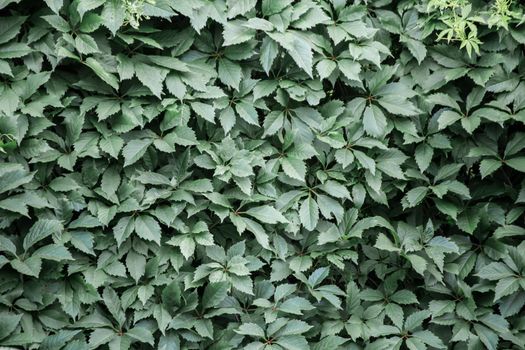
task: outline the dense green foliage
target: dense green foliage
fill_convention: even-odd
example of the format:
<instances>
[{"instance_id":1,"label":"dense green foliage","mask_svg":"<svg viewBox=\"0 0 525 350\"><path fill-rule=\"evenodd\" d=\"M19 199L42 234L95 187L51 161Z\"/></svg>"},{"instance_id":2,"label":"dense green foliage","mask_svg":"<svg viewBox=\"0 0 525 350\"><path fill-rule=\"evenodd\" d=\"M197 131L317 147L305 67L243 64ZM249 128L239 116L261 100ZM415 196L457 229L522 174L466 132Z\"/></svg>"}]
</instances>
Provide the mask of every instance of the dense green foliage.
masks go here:
<instances>
[{"instance_id":1,"label":"dense green foliage","mask_svg":"<svg viewBox=\"0 0 525 350\"><path fill-rule=\"evenodd\" d=\"M525 76L523 7L518 1L412 0L72 0L0 0L0 346L48 350L205 349L326 350L525 349L525 127Z\"/></svg>"}]
</instances>

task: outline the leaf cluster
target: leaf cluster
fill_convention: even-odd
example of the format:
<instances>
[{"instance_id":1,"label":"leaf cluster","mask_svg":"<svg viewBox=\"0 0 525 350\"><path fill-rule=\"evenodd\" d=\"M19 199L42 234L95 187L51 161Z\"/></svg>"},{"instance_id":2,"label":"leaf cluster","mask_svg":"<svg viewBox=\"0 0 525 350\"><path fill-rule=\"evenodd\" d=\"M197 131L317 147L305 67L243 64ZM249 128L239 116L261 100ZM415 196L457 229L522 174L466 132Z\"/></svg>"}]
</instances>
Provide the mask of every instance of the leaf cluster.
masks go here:
<instances>
[{"instance_id":1,"label":"leaf cluster","mask_svg":"<svg viewBox=\"0 0 525 350\"><path fill-rule=\"evenodd\" d=\"M435 0L428 2L377 0L154 0L0 0L0 346L28 349L71 350L183 349L326 350L525 349L525 77L523 5L506 0L484 1ZM462 34L470 45L436 40ZM493 21L482 11L490 11L503 22ZM459 17L463 24L446 21Z\"/></svg>"}]
</instances>

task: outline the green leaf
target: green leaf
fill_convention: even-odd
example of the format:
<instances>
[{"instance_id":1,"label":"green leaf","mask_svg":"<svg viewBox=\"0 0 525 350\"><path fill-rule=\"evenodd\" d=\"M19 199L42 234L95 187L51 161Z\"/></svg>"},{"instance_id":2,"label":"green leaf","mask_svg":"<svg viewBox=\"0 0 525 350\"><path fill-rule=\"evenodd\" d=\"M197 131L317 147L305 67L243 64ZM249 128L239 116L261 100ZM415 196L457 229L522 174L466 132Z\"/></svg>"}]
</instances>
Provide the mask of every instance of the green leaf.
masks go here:
<instances>
[{"instance_id":1,"label":"green leaf","mask_svg":"<svg viewBox=\"0 0 525 350\"><path fill-rule=\"evenodd\" d=\"M492 281L495 280L499 280L511 277L514 275L514 272L504 264L500 262L494 262L487 265L480 269L480 270L477 274L480 278L487 279Z\"/></svg>"},{"instance_id":2,"label":"green leaf","mask_svg":"<svg viewBox=\"0 0 525 350\"><path fill-rule=\"evenodd\" d=\"M82 54L87 54L96 53L100 51L96 42L92 37L86 34L78 34L76 38L75 39L75 46L78 52Z\"/></svg>"},{"instance_id":3,"label":"green leaf","mask_svg":"<svg viewBox=\"0 0 525 350\"><path fill-rule=\"evenodd\" d=\"M265 332L264 331L261 327L254 323L243 323L235 332L239 334L248 335L255 337L263 338L265 336Z\"/></svg>"},{"instance_id":4,"label":"green leaf","mask_svg":"<svg viewBox=\"0 0 525 350\"><path fill-rule=\"evenodd\" d=\"M296 350L307 349L309 345L305 338L301 336L295 335L291 335L293 336L287 336L281 337L277 339L276 343L285 349Z\"/></svg>"},{"instance_id":5,"label":"green leaf","mask_svg":"<svg viewBox=\"0 0 525 350\"><path fill-rule=\"evenodd\" d=\"M197 145L198 143L195 133L192 129L186 126L182 125L181 126L177 126L173 132L173 139L175 143L184 146Z\"/></svg>"},{"instance_id":6,"label":"green leaf","mask_svg":"<svg viewBox=\"0 0 525 350\"><path fill-rule=\"evenodd\" d=\"M25 56L29 54L33 51L27 44L23 43L10 42L6 44L0 45L0 59L4 59L19 58Z\"/></svg>"},{"instance_id":7,"label":"green leaf","mask_svg":"<svg viewBox=\"0 0 525 350\"><path fill-rule=\"evenodd\" d=\"M395 326L401 329L403 325L404 315L403 309L398 305L393 303L388 303L385 308L385 312L387 316L391 319Z\"/></svg>"},{"instance_id":8,"label":"green leaf","mask_svg":"<svg viewBox=\"0 0 525 350\"><path fill-rule=\"evenodd\" d=\"M457 121L461 119L462 117L460 114L455 111L451 110L444 110L440 115L438 121L439 129L441 130L453 124Z\"/></svg>"},{"instance_id":9,"label":"green leaf","mask_svg":"<svg viewBox=\"0 0 525 350\"><path fill-rule=\"evenodd\" d=\"M241 101L235 105L235 109L241 118L251 125L258 125L258 114L255 108L250 104L243 101Z\"/></svg>"},{"instance_id":10,"label":"green leaf","mask_svg":"<svg viewBox=\"0 0 525 350\"><path fill-rule=\"evenodd\" d=\"M378 249L383 250L394 252L399 252L400 248L396 247L392 241L385 235L381 232L378 236L375 244L374 247Z\"/></svg>"},{"instance_id":11,"label":"green leaf","mask_svg":"<svg viewBox=\"0 0 525 350\"><path fill-rule=\"evenodd\" d=\"M297 66L306 72L310 76L312 76L312 64L313 56L311 47L309 43L301 37L291 32L280 33L276 32L271 32L273 33L268 33L269 36L285 49L295 62Z\"/></svg>"},{"instance_id":12,"label":"green leaf","mask_svg":"<svg viewBox=\"0 0 525 350\"><path fill-rule=\"evenodd\" d=\"M16 259L11 260L10 265L11 263L12 268L24 275L32 276L38 278L41 270L42 261L38 256L33 256L24 260Z\"/></svg>"},{"instance_id":13,"label":"green leaf","mask_svg":"<svg viewBox=\"0 0 525 350\"><path fill-rule=\"evenodd\" d=\"M429 317L430 315L430 311L426 310L420 310L422 311L418 311L414 312L407 317L405 321L404 329L407 330L413 330L422 325L423 321Z\"/></svg>"},{"instance_id":14,"label":"green leaf","mask_svg":"<svg viewBox=\"0 0 525 350\"><path fill-rule=\"evenodd\" d=\"M525 236L525 229L521 227L514 225L503 225L505 226L498 227L495 231L493 236L498 239L505 237L520 236Z\"/></svg>"},{"instance_id":15,"label":"green leaf","mask_svg":"<svg viewBox=\"0 0 525 350\"><path fill-rule=\"evenodd\" d=\"M26 251L35 244L40 241L53 234L58 234L62 232L63 228L62 224L57 220L42 219L35 222L31 227L25 236L23 242L23 247Z\"/></svg>"},{"instance_id":16,"label":"green leaf","mask_svg":"<svg viewBox=\"0 0 525 350\"><path fill-rule=\"evenodd\" d=\"M347 59L343 59L343 60L338 61L338 66L339 70L343 73L346 78L350 80L360 81L359 74L361 71L361 66L358 62Z\"/></svg>"},{"instance_id":17,"label":"green leaf","mask_svg":"<svg viewBox=\"0 0 525 350\"><path fill-rule=\"evenodd\" d=\"M225 282L218 282L214 283L209 283L204 291L203 298L203 303L202 305L204 309L215 307L221 303L226 297L228 293L229 289L229 285Z\"/></svg>"},{"instance_id":18,"label":"green leaf","mask_svg":"<svg viewBox=\"0 0 525 350\"><path fill-rule=\"evenodd\" d=\"M413 336L420 340L424 343L432 347L440 349L444 349L448 348L444 344L442 340L429 330L423 330L421 331L415 332L414 331Z\"/></svg>"},{"instance_id":19,"label":"green leaf","mask_svg":"<svg viewBox=\"0 0 525 350\"><path fill-rule=\"evenodd\" d=\"M246 211L246 215L247 214L251 216L264 223L270 224L283 223L287 223L288 221L282 214L273 207L268 205L262 205L264 206L253 207Z\"/></svg>"},{"instance_id":20,"label":"green leaf","mask_svg":"<svg viewBox=\"0 0 525 350\"><path fill-rule=\"evenodd\" d=\"M525 157L517 157L507 160L505 160L505 164L516 170L521 172L525 172Z\"/></svg>"},{"instance_id":21,"label":"green leaf","mask_svg":"<svg viewBox=\"0 0 525 350\"><path fill-rule=\"evenodd\" d=\"M163 87L163 82L167 74L166 70L159 68L140 62L135 62L134 66L135 74L141 83L148 87L153 94L160 99L162 93Z\"/></svg>"},{"instance_id":22,"label":"green leaf","mask_svg":"<svg viewBox=\"0 0 525 350\"><path fill-rule=\"evenodd\" d=\"M480 169L481 177L484 178L491 174L497 170L502 166L502 162L498 160L494 159L485 159L480 162Z\"/></svg>"},{"instance_id":23,"label":"green leaf","mask_svg":"<svg viewBox=\"0 0 525 350\"><path fill-rule=\"evenodd\" d=\"M281 164L286 175L297 180L304 181L306 174L306 167L303 160L290 157L285 157L281 159Z\"/></svg>"},{"instance_id":24,"label":"green leaf","mask_svg":"<svg viewBox=\"0 0 525 350\"><path fill-rule=\"evenodd\" d=\"M123 149L123 154L125 161L123 166L128 166L133 164L137 162L144 154L153 141L149 139L135 139L126 144Z\"/></svg>"},{"instance_id":25,"label":"green leaf","mask_svg":"<svg viewBox=\"0 0 525 350\"><path fill-rule=\"evenodd\" d=\"M134 251L130 251L126 257L126 266L132 278L133 278L137 284L139 280L145 273L146 263L146 259L143 255L135 253Z\"/></svg>"},{"instance_id":26,"label":"green leaf","mask_svg":"<svg viewBox=\"0 0 525 350\"><path fill-rule=\"evenodd\" d=\"M434 149L426 143L419 144L415 151L415 159L417 164L419 168L422 173L428 168L432 160L433 155L434 153Z\"/></svg>"},{"instance_id":27,"label":"green leaf","mask_svg":"<svg viewBox=\"0 0 525 350\"><path fill-rule=\"evenodd\" d=\"M85 13L91 10L95 9L99 7L107 1L104 0L84 0L77 3L77 11L79 14L81 19L83 18Z\"/></svg>"},{"instance_id":28,"label":"green leaf","mask_svg":"<svg viewBox=\"0 0 525 350\"><path fill-rule=\"evenodd\" d=\"M161 234L161 230L160 226L156 220L152 217L148 215L141 215L135 218L135 231L137 235L145 240L149 241L153 241L159 245L160 245Z\"/></svg>"},{"instance_id":29,"label":"green leaf","mask_svg":"<svg viewBox=\"0 0 525 350\"><path fill-rule=\"evenodd\" d=\"M192 108L199 116L213 124L215 123L214 118L215 120L215 108L211 105L199 102L194 102L190 104Z\"/></svg>"},{"instance_id":30,"label":"green leaf","mask_svg":"<svg viewBox=\"0 0 525 350\"><path fill-rule=\"evenodd\" d=\"M50 244L36 250L32 255L44 259L56 261L71 260L75 260L67 248L62 245L56 244Z\"/></svg>"},{"instance_id":31,"label":"green leaf","mask_svg":"<svg viewBox=\"0 0 525 350\"><path fill-rule=\"evenodd\" d=\"M242 43L252 39L254 36L255 30L242 26L240 21L230 21L226 23L225 22L224 27L223 35L224 41L223 46L229 46Z\"/></svg>"},{"instance_id":32,"label":"green leaf","mask_svg":"<svg viewBox=\"0 0 525 350\"><path fill-rule=\"evenodd\" d=\"M519 289L520 284L518 279L514 277L508 277L510 278L505 278L498 281L496 285L495 292L494 302L495 302L505 296L510 295L515 292Z\"/></svg>"},{"instance_id":33,"label":"green leaf","mask_svg":"<svg viewBox=\"0 0 525 350\"><path fill-rule=\"evenodd\" d=\"M14 38L20 32L20 28L27 18L28 17L22 16L11 16L7 17L0 17L0 44L4 44Z\"/></svg>"},{"instance_id":34,"label":"green leaf","mask_svg":"<svg viewBox=\"0 0 525 350\"><path fill-rule=\"evenodd\" d=\"M337 65L335 61L328 59L322 59L316 66L319 76L321 80L328 78L337 67Z\"/></svg>"},{"instance_id":35,"label":"green leaf","mask_svg":"<svg viewBox=\"0 0 525 350\"><path fill-rule=\"evenodd\" d=\"M480 214L473 207L462 212L458 217L457 226L462 230L467 233L472 234L477 227L481 219Z\"/></svg>"},{"instance_id":36,"label":"green leaf","mask_svg":"<svg viewBox=\"0 0 525 350\"><path fill-rule=\"evenodd\" d=\"M118 90L119 86L117 78L111 73L107 72L101 64L95 59L91 57L89 57L83 62L94 71L96 75L113 88L113 89Z\"/></svg>"},{"instance_id":37,"label":"green leaf","mask_svg":"<svg viewBox=\"0 0 525 350\"><path fill-rule=\"evenodd\" d=\"M124 20L126 15L124 7L122 2L118 0L109 0L105 2L101 15L103 21L103 25L109 29L114 36L119 28L124 24Z\"/></svg>"},{"instance_id":38,"label":"green leaf","mask_svg":"<svg viewBox=\"0 0 525 350\"><path fill-rule=\"evenodd\" d=\"M363 123L364 129L369 136L378 137L383 136L386 130L387 122L386 118L379 107L373 105L366 107L363 116Z\"/></svg>"},{"instance_id":39,"label":"green leaf","mask_svg":"<svg viewBox=\"0 0 525 350\"><path fill-rule=\"evenodd\" d=\"M277 42L268 37L264 37L262 41L261 50L259 59L263 69L266 73L268 75L274 61L278 54L279 48Z\"/></svg>"},{"instance_id":40,"label":"green leaf","mask_svg":"<svg viewBox=\"0 0 525 350\"><path fill-rule=\"evenodd\" d=\"M223 83L237 90L238 90L242 75L242 70L240 66L230 60L226 59L220 59L218 66L218 71L219 77Z\"/></svg>"},{"instance_id":41,"label":"green leaf","mask_svg":"<svg viewBox=\"0 0 525 350\"><path fill-rule=\"evenodd\" d=\"M146 328L138 326L135 327L126 332L126 335L142 343L149 343L152 347L154 343L154 339L152 334L151 331Z\"/></svg>"},{"instance_id":42,"label":"green leaf","mask_svg":"<svg viewBox=\"0 0 525 350\"><path fill-rule=\"evenodd\" d=\"M63 5L63 0L44 0L46 3L53 11L54 12L58 14Z\"/></svg>"},{"instance_id":43,"label":"green leaf","mask_svg":"<svg viewBox=\"0 0 525 350\"><path fill-rule=\"evenodd\" d=\"M455 308L455 304L453 301L445 300L433 300L429 302L429 309L431 312L433 317L438 317L447 313L454 312Z\"/></svg>"},{"instance_id":44,"label":"green leaf","mask_svg":"<svg viewBox=\"0 0 525 350\"><path fill-rule=\"evenodd\" d=\"M315 200L309 195L302 203L299 211L299 215L301 222L306 229L310 231L314 230L317 225L319 218L319 209L317 204Z\"/></svg>"},{"instance_id":45,"label":"green leaf","mask_svg":"<svg viewBox=\"0 0 525 350\"><path fill-rule=\"evenodd\" d=\"M5 338L11 334L17 327L23 315L21 314L14 314L5 312L1 312L3 313L0 313L0 340L4 339Z\"/></svg>"},{"instance_id":46,"label":"green leaf","mask_svg":"<svg viewBox=\"0 0 525 350\"><path fill-rule=\"evenodd\" d=\"M44 16L40 17L42 18L47 22L55 29L59 31L64 33L68 33L71 29L69 23L60 16L58 15L46 15L48 16ZM55 1L53 0L48 0L51 1Z\"/></svg>"},{"instance_id":47,"label":"green leaf","mask_svg":"<svg viewBox=\"0 0 525 350\"><path fill-rule=\"evenodd\" d=\"M426 196L428 192L428 187L423 186L419 186L408 191L405 197L407 201L408 205L408 209L409 208L413 207L419 204Z\"/></svg>"},{"instance_id":48,"label":"green leaf","mask_svg":"<svg viewBox=\"0 0 525 350\"><path fill-rule=\"evenodd\" d=\"M418 62L420 65L425 58L427 54L427 50L422 42L411 38L406 37L406 41L407 47L412 55L415 57Z\"/></svg>"}]
</instances>

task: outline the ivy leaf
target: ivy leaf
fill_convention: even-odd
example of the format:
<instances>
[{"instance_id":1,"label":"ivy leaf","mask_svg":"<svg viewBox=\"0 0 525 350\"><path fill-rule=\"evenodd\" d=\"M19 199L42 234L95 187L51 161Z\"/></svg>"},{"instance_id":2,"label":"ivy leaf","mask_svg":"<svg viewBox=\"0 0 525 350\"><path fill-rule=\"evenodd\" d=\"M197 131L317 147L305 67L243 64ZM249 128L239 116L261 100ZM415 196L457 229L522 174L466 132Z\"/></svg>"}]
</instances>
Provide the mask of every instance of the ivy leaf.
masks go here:
<instances>
[{"instance_id":1,"label":"ivy leaf","mask_svg":"<svg viewBox=\"0 0 525 350\"><path fill-rule=\"evenodd\" d=\"M382 136L385 132L387 124L386 118L380 109L374 105L366 107L363 116L363 122L364 130L370 135L374 137L378 137Z\"/></svg>"},{"instance_id":2,"label":"ivy leaf","mask_svg":"<svg viewBox=\"0 0 525 350\"><path fill-rule=\"evenodd\" d=\"M119 28L124 24L125 16L126 16L124 6L123 8L123 3L117 0L109 0L105 2L101 15L103 21L103 25L109 29L114 36Z\"/></svg>"},{"instance_id":3,"label":"ivy leaf","mask_svg":"<svg viewBox=\"0 0 525 350\"><path fill-rule=\"evenodd\" d=\"M148 241L153 241L159 245L160 245L161 234L161 230L160 226L156 220L152 217L148 215L139 215L135 220L135 231L138 235L140 237Z\"/></svg>"},{"instance_id":4,"label":"ivy leaf","mask_svg":"<svg viewBox=\"0 0 525 350\"><path fill-rule=\"evenodd\" d=\"M300 207L299 214L301 222L307 230L311 231L314 230L317 225L319 218L319 209L317 204L315 200L310 196L303 201Z\"/></svg>"},{"instance_id":5,"label":"ivy leaf","mask_svg":"<svg viewBox=\"0 0 525 350\"><path fill-rule=\"evenodd\" d=\"M517 157L505 161L505 165L506 164L512 168L520 172L525 172L525 157Z\"/></svg>"},{"instance_id":6,"label":"ivy leaf","mask_svg":"<svg viewBox=\"0 0 525 350\"><path fill-rule=\"evenodd\" d=\"M146 139L140 139L136 140L133 140L124 146L123 150L123 154L125 161L123 166L128 166L133 164L139 160L144 154L152 142L152 140Z\"/></svg>"},{"instance_id":7,"label":"ivy leaf","mask_svg":"<svg viewBox=\"0 0 525 350\"><path fill-rule=\"evenodd\" d=\"M228 293L229 287L226 282L218 282L214 283L210 283L206 288L203 295L203 308L207 309L208 308L215 307L224 300Z\"/></svg>"},{"instance_id":8,"label":"ivy leaf","mask_svg":"<svg viewBox=\"0 0 525 350\"><path fill-rule=\"evenodd\" d=\"M359 74L361 70L361 65L357 62L348 59L345 59L338 61L338 67L340 71L344 74L344 76L350 80L360 81L359 76Z\"/></svg>"},{"instance_id":9,"label":"ivy leaf","mask_svg":"<svg viewBox=\"0 0 525 350\"><path fill-rule=\"evenodd\" d=\"M309 76L312 76L312 66L313 56L311 48L308 42L299 36L291 32L280 33L272 32L267 34L280 45L284 48L296 63L298 67L305 71Z\"/></svg>"},{"instance_id":10,"label":"ivy leaf","mask_svg":"<svg viewBox=\"0 0 525 350\"><path fill-rule=\"evenodd\" d=\"M284 157L281 161L282 166L285 173L292 178L303 181L306 175L306 167L303 160L290 157Z\"/></svg>"},{"instance_id":11,"label":"ivy leaf","mask_svg":"<svg viewBox=\"0 0 525 350\"><path fill-rule=\"evenodd\" d=\"M22 16L10 16L8 17L2 17L0 20L0 44L6 43L15 37L19 32L22 25L28 17Z\"/></svg>"},{"instance_id":12,"label":"ivy leaf","mask_svg":"<svg viewBox=\"0 0 525 350\"><path fill-rule=\"evenodd\" d=\"M432 160L433 155L434 153L434 149L426 143L419 144L415 151L415 159L417 164L419 168L422 173L428 168Z\"/></svg>"},{"instance_id":13,"label":"ivy leaf","mask_svg":"<svg viewBox=\"0 0 525 350\"><path fill-rule=\"evenodd\" d=\"M249 215L264 223L272 224L281 223L288 223L287 219L278 211L274 208L268 205L262 205L264 206L254 207L249 209L245 213Z\"/></svg>"},{"instance_id":14,"label":"ivy leaf","mask_svg":"<svg viewBox=\"0 0 525 350\"><path fill-rule=\"evenodd\" d=\"M35 244L45 238L53 234L57 234L62 232L63 228L62 224L57 220L44 219L38 221L33 224L29 230L24 238L23 244L24 250L27 250Z\"/></svg>"},{"instance_id":15,"label":"ivy leaf","mask_svg":"<svg viewBox=\"0 0 525 350\"><path fill-rule=\"evenodd\" d=\"M96 75L113 88L113 89L118 90L119 86L117 78L112 74L106 71L100 63L95 59L91 57L88 57L85 61L84 63L94 71Z\"/></svg>"},{"instance_id":16,"label":"ivy leaf","mask_svg":"<svg viewBox=\"0 0 525 350\"><path fill-rule=\"evenodd\" d=\"M63 0L45 0L46 3L53 11L54 12L58 14L63 5Z\"/></svg>"},{"instance_id":17,"label":"ivy leaf","mask_svg":"<svg viewBox=\"0 0 525 350\"><path fill-rule=\"evenodd\" d=\"M150 89L153 94L159 98L161 97L163 86L163 82L166 76L167 71L141 62L135 62L134 67L135 73L138 79L146 86Z\"/></svg>"},{"instance_id":18,"label":"ivy leaf","mask_svg":"<svg viewBox=\"0 0 525 350\"><path fill-rule=\"evenodd\" d=\"M218 71L219 77L223 83L237 90L238 90L242 75L242 71L241 67L237 64L227 59L219 60Z\"/></svg>"},{"instance_id":19,"label":"ivy leaf","mask_svg":"<svg viewBox=\"0 0 525 350\"><path fill-rule=\"evenodd\" d=\"M130 274L137 284L141 277L145 274L146 259L143 255L135 253L134 251L130 251L126 257L126 266Z\"/></svg>"}]
</instances>

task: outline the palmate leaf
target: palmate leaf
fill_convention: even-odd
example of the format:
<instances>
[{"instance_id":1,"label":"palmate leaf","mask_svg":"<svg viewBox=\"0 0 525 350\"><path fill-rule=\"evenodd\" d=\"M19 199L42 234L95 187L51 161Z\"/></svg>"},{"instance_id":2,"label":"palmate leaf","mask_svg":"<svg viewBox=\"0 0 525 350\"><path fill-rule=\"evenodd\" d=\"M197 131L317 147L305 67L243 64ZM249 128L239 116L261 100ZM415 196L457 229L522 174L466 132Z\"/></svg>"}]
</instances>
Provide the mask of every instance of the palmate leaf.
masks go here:
<instances>
[{"instance_id":1,"label":"palmate leaf","mask_svg":"<svg viewBox=\"0 0 525 350\"><path fill-rule=\"evenodd\" d=\"M310 44L305 40L294 32L279 33L273 32L268 34L271 38L284 48L296 63L298 67L305 71L308 75L312 76L312 52Z\"/></svg>"},{"instance_id":2,"label":"palmate leaf","mask_svg":"<svg viewBox=\"0 0 525 350\"><path fill-rule=\"evenodd\" d=\"M131 165L139 160L143 156L147 149L151 144L153 140L145 139L140 140L133 140L124 146L123 151L123 155L125 159L124 166Z\"/></svg>"},{"instance_id":3,"label":"palmate leaf","mask_svg":"<svg viewBox=\"0 0 525 350\"><path fill-rule=\"evenodd\" d=\"M27 17L19 16L10 16L8 17L3 17L0 21L0 44L5 43L14 38L19 32L22 25L25 21Z\"/></svg>"},{"instance_id":4,"label":"palmate leaf","mask_svg":"<svg viewBox=\"0 0 525 350\"><path fill-rule=\"evenodd\" d=\"M114 36L118 29L124 24L125 16L126 16L125 11L124 4L116 0L111 0L105 2L101 15L103 21L103 25L107 27Z\"/></svg>"},{"instance_id":5,"label":"palmate leaf","mask_svg":"<svg viewBox=\"0 0 525 350\"><path fill-rule=\"evenodd\" d=\"M380 108L374 105L366 107L363 116L363 122L364 130L371 136L375 137L379 137L383 135L386 130L387 120Z\"/></svg>"},{"instance_id":6,"label":"palmate leaf","mask_svg":"<svg viewBox=\"0 0 525 350\"><path fill-rule=\"evenodd\" d=\"M302 202L299 212L299 215L302 223L307 230L314 230L317 225L319 218L319 209L317 204L315 200L310 196Z\"/></svg>"},{"instance_id":7,"label":"palmate leaf","mask_svg":"<svg viewBox=\"0 0 525 350\"><path fill-rule=\"evenodd\" d=\"M161 234L161 230L160 226L156 220L152 217L148 215L140 215L135 220L135 231L138 236L148 241L153 241L160 245Z\"/></svg>"},{"instance_id":8,"label":"palmate leaf","mask_svg":"<svg viewBox=\"0 0 525 350\"><path fill-rule=\"evenodd\" d=\"M523 349L523 314L525 310L525 226L523 222L525 195L525 141L522 125L525 121L522 6L518 1L476 1L462 7L450 1L430 1L430 6L402 6L396 1L229 0L223 1L121 0L41 1L0 0L0 347L68 350L153 348L157 349L368 349Z\"/></svg>"}]
</instances>

